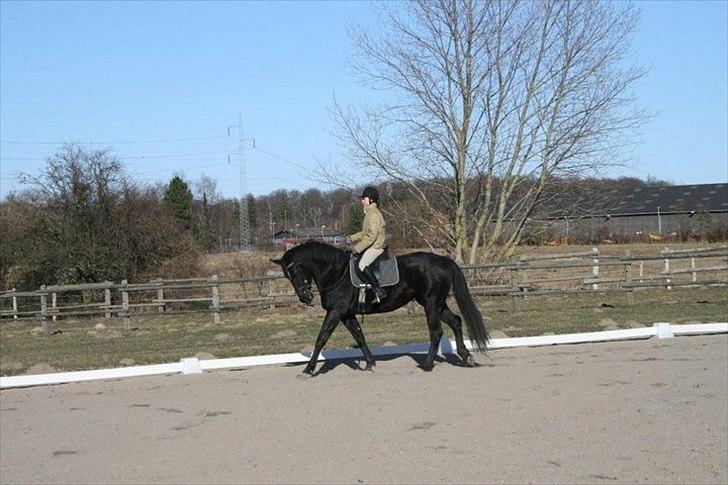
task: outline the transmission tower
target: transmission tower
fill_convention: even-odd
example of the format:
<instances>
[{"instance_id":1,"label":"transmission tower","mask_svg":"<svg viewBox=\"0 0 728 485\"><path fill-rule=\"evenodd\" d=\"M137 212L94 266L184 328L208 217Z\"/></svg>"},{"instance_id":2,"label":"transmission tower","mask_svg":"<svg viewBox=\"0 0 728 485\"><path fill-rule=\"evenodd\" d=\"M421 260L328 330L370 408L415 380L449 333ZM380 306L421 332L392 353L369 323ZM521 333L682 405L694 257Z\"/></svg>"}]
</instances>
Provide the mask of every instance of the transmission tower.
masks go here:
<instances>
[{"instance_id":1,"label":"transmission tower","mask_svg":"<svg viewBox=\"0 0 728 485\"><path fill-rule=\"evenodd\" d=\"M246 198L247 194L247 182L244 147L246 142L251 141L254 148L256 140L244 137L242 114L239 113L238 124L228 126L228 136L231 136L231 128L238 128L238 146L237 153L239 172L240 209L239 214L240 251L249 251L251 247L250 227L248 206Z\"/></svg>"}]
</instances>

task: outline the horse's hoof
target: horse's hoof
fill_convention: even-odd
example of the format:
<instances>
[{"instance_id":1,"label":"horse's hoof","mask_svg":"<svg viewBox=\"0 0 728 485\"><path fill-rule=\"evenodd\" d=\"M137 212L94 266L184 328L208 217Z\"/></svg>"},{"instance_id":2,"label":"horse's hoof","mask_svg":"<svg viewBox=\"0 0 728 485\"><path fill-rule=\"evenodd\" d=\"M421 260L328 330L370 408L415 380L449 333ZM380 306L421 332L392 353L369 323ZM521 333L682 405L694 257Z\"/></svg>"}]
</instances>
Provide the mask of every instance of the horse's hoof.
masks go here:
<instances>
[{"instance_id":1,"label":"horse's hoof","mask_svg":"<svg viewBox=\"0 0 728 485\"><path fill-rule=\"evenodd\" d=\"M372 363L367 363L365 366L364 371L368 371L373 372L375 369L376 365L373 361Z\"/></svg>"},{"instance_id":2,"label":"horse's hoof","mask_svg":"<svg viewBox=\"0 0 728 485\"><path fill-rule=\"evenodd\" d=\"M426 372L431 372L434 368L434 363L430 364L423 364L420 368Z\"/></svg>"},{"instance_id":3,"label":"horse's hoof","mask_svg":"<svg viewBox=\"0 0 728 485\"><path fill-rule=\"evenodd\" d=\"M472 355L467 355L463 360L466 366L471 367L475 367L475 361Z\"/></svg>"},{"instance_id":4,"label":"horse's hoof","mask_svg":"<svg viewBox=\"0 0 728 485\"><path fill-rule=\"evenodd\" d=\"M310 378L314 376L314 371L313 369L305 368L302 372L302 373L298 375L298 377L306 379Z\"/></svg>"}]
</instances>

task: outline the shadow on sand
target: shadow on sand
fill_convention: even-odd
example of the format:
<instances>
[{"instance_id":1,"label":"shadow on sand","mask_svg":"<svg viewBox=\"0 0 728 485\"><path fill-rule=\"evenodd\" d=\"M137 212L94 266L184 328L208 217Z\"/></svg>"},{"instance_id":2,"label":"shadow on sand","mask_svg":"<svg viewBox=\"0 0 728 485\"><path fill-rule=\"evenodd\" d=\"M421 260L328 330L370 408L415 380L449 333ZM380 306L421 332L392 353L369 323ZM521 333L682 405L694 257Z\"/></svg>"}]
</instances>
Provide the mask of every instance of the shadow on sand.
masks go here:
<instances>
[{"instance_id":1,"label":"shadow on sand","mask_svg":"<svg viewBox=\"0 0 728 485\"><path fill-rule=\"evenodd\" d=\"M316 376L325 374L333 370L342 365L346 366L353 370L365 372L364 368L365 362L362 357L354 357L352 358L328 359L319 363L319 366L314 374ZM377 356L375 360L378 363L396 359L407 358L411 359L419 368L424 370L423 366L426 358L426 354L416 353L402 353L404 354ZM444 357L438 354L435 358L435 363L447 363L459 367L480 367L481 365L476 363L475 366L467 366L457 355L451 354L447 354ZM294 364L286 364L286 367L303 367L306 363L296 363Z\"/></svg>"}]
</instances>

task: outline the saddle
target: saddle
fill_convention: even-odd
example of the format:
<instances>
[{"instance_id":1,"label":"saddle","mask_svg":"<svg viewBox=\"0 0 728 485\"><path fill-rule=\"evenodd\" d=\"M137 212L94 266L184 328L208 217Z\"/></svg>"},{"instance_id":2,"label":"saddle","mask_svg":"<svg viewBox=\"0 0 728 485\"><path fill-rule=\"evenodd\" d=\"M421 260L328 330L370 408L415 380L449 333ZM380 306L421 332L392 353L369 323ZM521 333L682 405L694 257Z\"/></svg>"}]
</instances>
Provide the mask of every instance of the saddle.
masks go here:
<instances>
[{"instance_id":1,"label":"saddle","mask_svg":"<svg viewBox=\"0 0 728 485\"><path fill-rule=\"evenodd\" d=\"M395 285L399 283L399 274L396 256L390 254L386 246L383 253L374 260L370 266L374 272L381 287L385 287ZM352 285L357 288L370 288L371 286L366 284L366 280L359 270L358 264L362 254L352 254L350 260L350 277Z\"/></svg>"}]
</instances>

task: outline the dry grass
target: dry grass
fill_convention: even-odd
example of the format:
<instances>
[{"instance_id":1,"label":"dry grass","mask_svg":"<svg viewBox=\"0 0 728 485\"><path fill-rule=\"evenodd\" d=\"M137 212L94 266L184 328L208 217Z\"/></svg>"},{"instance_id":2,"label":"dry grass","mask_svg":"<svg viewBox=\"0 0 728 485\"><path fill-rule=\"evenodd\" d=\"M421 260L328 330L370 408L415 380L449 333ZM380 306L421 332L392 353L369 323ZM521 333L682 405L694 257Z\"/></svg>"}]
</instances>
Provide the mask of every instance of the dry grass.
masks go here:
<instances>
[{"instance_id":1,"label":"dry grass","mask_svg":"<svg viewBox=\"0 0 728 485\"><path fill-rule=\"evenodd\" d=\"M259 252L241 253L238 252L234 253L211 253L203 256L200 264L203 277L216 274L221 278L248 278L265 276L268 271L275 269L274 265L270 263L269 258L274 257L275 253Z\"/></svg>"},{"instance_id":2,"label":"dry grass","mask_svg":"<svg viewBox=\"0 0 728 485\"><path fill-rule=\"evenodd\" d=\"M657 255L664 249L677 250L689 250L725 247L724 243L711 243L689 242L687 243L638 243L622 245L606 244L591 246L572 245L568 246L523 246L519 248L516 258L520 256L528 257L590 251L595 246L601 255L608 257L620 257L625 255L625 251L629 250L633 256ZM278 267L269 262L268 258L281 257L282 249L278 251L242 253L210 253L203 256L201 262L201 276L209 276L215 274L222 278L244 277L257 277L264 276L267 271L277 271ZM427 249L418 248L408 249L392 248L394 254L404 254L416 251L427 251ZM650 262L648 268L652 267L661 268L661 262Z\"/></svg>"},{"instance_id":3,"label":"dry grass","mask_svg":"<svg viewBox=\"0 0 728 485\"><path fill-rule=\"evenodd\" d=\"M53 324L54 333L46 336L35 323L4 321L0 326L0 374L5 375L86 369L169 362L194 355L219 358L310 350L321 324L322 314L303 311L298 307L283 309L222 313L223 324L214 325L208 313L176 315L153 315L131 319L131 330L124 330L121 319L84 319L59 321ZM628 304L625 295L577 295L566 297L535 297L526 299L520 311L512 311L510 298L481 298L477 302L494 337L537 335L548 333L564 333L644 326L660 321L681 323L726 321L728 317L728 290L724 288L699 288L668 291L645 291L636 293L636 303ZM412 316L401 310L388 314L366 316L363 325L368 342L372 346L428 341L424 312L420 309ZM340 325L326 348L350 347L354 343L347 331Z\"/></svg>"}]
</instances>

